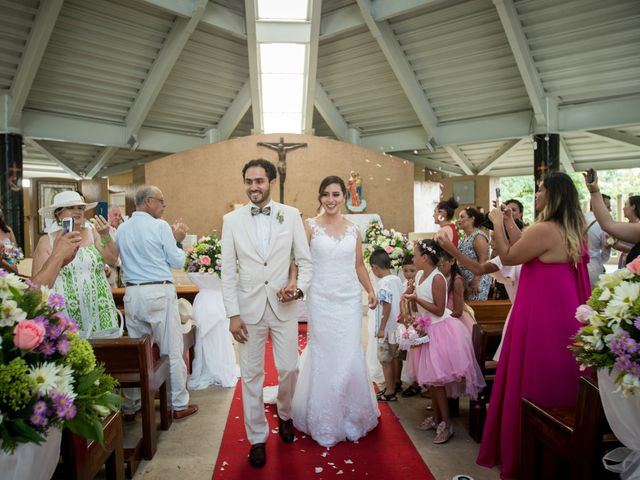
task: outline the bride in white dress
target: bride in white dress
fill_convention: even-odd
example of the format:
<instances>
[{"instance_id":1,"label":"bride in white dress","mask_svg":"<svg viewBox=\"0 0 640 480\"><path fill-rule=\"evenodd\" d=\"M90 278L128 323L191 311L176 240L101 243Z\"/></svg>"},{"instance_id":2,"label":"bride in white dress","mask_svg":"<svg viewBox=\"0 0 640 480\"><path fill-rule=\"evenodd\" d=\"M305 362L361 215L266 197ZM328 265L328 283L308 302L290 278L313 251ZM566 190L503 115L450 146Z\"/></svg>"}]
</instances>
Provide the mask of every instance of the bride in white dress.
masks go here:
<instances>
[{"instance_id":1,"label":"bride in white dress","mask_svg":"<svg viewBox=\"0 0 640 480\"><path fill-rule=\"evenodd\" d=\"M361 284L368 292L369 308L375 308L377 300L362 258L361 238L356 226L341 217L341 206L345 203L346 191L345 184L339 177L331 176L321 182L319 199L325 213L304 223L309 238L313 264L312 280L307 297L308 317L308 344L300 359L300 371L292 404L293 425L300 431L309 435L322 446L330 447L343 440L356 441L378 425L379 412L361 344L362 306Z\"/></svg>"}]
</instances>

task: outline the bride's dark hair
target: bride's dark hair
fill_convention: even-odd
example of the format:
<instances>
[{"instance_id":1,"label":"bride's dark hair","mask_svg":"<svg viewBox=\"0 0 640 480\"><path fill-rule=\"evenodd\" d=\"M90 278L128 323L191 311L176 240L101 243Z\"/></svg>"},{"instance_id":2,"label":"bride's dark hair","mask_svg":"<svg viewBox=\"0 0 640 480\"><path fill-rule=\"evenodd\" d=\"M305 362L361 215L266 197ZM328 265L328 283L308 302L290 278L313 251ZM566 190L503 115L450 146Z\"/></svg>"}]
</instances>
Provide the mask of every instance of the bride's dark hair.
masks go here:
<instances>
[{"instance_id":1,"label":"bride's dark hair","mask_svg":"<svg viewBox=\"0 0 640 480\"><path fill-rule=\"evenodd\" d=\"M326 188L330 185L334 184L338 184L345 198L347 194L346 186L342 178L333 175L324 178L320 184L319 191L318 199L319 203L319 210L321 207L321 199L324 192Z\"/></svg>"}]
</instances>

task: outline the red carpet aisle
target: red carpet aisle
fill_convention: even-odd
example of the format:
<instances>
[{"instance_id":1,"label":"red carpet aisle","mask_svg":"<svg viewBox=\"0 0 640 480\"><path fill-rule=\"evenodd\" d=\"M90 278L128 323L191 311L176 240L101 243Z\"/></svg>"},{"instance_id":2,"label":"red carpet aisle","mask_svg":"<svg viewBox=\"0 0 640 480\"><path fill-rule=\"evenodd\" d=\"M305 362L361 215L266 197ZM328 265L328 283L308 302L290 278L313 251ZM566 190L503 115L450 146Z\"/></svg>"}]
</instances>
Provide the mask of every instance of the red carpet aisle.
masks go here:
<instances>
[{"instance_id":1,"label":"red carpet aisle","mask_svg":"<svg viewBox=\"0 0 640 480\"><path fill-rule=\"evenodd\" d=\"M213 476L214 480L279 479L368 479L372 480L409 479L429 480L434 478L389 407L385 404L380 404L381 415L378 427L357 443L343 442L330 449L322 448L309 437L297 432L297 440L292 444L286 444L280 439L277 429L278 424L275 405L264 406L271 429L271 434L267 444L267 465L262 469L254 469L249 466L247 457L249 445L246 439L242 413L241 386L238 382L229 414ZM265 355L266 385L277 385L277 373L274 366L270 340ZM306 345L306 324L300 324L299 347Z\"/></svg>"}]
</instances>

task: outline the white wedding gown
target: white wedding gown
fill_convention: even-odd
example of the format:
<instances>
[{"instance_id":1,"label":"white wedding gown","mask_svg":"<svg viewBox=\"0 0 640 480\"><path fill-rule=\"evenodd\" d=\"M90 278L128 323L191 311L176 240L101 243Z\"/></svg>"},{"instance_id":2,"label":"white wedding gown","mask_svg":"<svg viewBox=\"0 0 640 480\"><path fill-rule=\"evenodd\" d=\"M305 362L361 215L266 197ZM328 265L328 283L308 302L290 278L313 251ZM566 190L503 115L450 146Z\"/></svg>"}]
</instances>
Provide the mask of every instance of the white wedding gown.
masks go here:
<instances>
[{"instance_id":1,"label":"white wedding gown","mask_svg":"<svg viewBox=\"0 0 640 480\"><path fill-rule=\"evenodd\" d=\"M308 344L300 359L300 371L292 404L292 415L294 426L300 431L309 435L322 446L330 447L341 441L347 440L356 441L378 425L379 412L361 344L362 304L362 295L355 269L356 236L358 232L355 226L349 226L343 236L338 239L331 237L315 221L309 220L313 233L311 241L311 254L313 262L312 279L307 298L308 316Z\"/></svg>"}]
</instances>

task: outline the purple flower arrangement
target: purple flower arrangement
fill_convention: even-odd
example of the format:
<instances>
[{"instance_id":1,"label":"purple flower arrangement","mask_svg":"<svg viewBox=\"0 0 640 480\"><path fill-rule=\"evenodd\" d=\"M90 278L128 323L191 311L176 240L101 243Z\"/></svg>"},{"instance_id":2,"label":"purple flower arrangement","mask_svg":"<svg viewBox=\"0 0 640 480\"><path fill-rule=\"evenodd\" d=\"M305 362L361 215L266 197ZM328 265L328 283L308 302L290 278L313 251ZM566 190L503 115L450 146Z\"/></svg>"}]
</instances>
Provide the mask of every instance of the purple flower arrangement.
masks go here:
<instances>
[{"instance_id":1,"label":"purple flower arrangement","mask_svg":"<svg viewBox=\"0 0 640 480\"><path fill-rule=\"evenodd\" d=\"M96 362L95 356L89 343L78 336L76 322L64 312L65 298L0 269L0 449L11 454L19 443L44 441L48 429L52 427L66 428L103 444L103 436L99 413L107 414L118 409L121 398L113 392L116 382Z\"/></svg>"}]
</instances>

